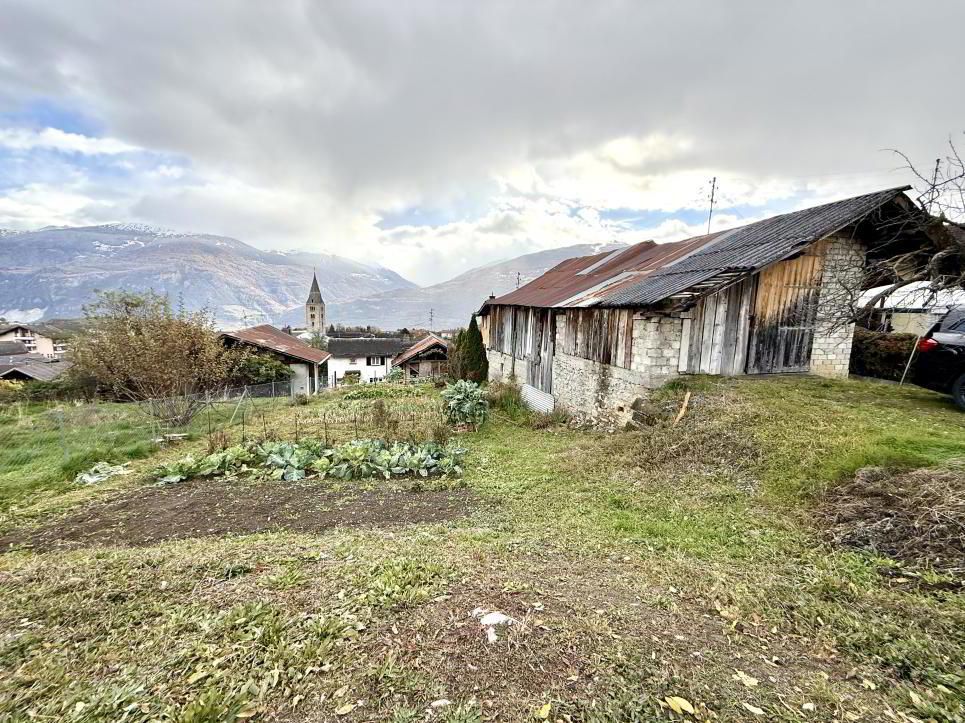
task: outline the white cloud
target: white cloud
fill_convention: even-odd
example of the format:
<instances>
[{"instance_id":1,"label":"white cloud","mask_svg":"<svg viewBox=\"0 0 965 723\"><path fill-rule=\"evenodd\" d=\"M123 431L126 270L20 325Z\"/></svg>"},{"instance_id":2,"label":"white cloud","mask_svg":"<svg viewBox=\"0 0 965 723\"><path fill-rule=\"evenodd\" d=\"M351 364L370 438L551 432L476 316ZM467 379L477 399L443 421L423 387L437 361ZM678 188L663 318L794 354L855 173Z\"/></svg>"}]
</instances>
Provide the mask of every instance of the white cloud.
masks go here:
<instances>
[{"instance_id":1,"label":"white cloud","mask_svg":"<svg viewBox=\"0 0 965 723\"><path fill-rule=\"evenodd\" d=\"M107 154L111 155L138 151L137 147L113 138L101 138L66 132L56 128L46 128L40 131L20 128L0 128L0 146L14 150L27 151L35 149L48 149L68 153L78 153L84 155Z\"/></svg>"},{"instance_id":2,"label":"white cloud","mask_svg":"<svg viewBox=\"0 0 965 723\"><path fill-rule=\"evenodd\" d=\"M106 222L113 219L118 210L112 203L90 197L81 190L69 187L40 184L31 184L0 196L0 227L22 230L34 229L49 225L87 225Z\"/></svg>"}]
</instances>

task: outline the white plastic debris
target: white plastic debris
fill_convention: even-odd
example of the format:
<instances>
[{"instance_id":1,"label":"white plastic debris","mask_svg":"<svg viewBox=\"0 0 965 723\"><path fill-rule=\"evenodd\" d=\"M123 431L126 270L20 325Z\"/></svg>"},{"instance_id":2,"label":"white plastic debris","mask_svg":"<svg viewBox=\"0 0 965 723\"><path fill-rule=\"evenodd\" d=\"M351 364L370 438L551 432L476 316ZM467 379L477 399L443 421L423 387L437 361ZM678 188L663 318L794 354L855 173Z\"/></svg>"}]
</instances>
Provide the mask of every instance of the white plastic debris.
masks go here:
<instances>
[{"instance_id":1,"label":"white plastic debris","mask_svg":"<svg viewBox=\"0 0 965 723\"><path fill-rule=\"evenodd\" d=\"M502 626L523 625L520 621L499 611L489 611L483 608L476 608L471 613L471 617L478 618L482 627L485 628L487 639L490 644L495 643L498 639L497 628Z\"/></svg>"},{"instance_id":2,"label":"white plastic debris","mask_svg":"<svg viewBox=\"0 0 965 723\"><path fill-rule=\"evenodd\" d=\"M111 465L106 462L99 462L88 470L77 474L74 481L78 484L90 485L102 482L114 476L130 474L132 471L127 469L127 463L116 465Z\"/></svg>"}]
</instances>

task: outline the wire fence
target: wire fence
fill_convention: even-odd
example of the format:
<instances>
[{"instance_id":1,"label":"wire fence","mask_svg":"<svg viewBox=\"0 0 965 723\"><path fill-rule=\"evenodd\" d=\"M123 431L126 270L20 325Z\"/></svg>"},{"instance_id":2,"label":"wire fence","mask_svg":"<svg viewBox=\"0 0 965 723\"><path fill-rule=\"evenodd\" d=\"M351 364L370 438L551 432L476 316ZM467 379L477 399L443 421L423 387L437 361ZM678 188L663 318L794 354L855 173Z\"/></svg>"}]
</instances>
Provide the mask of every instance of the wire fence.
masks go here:
<instances>
[{"instance_id":1,"label":"wire fence","mask_svg":"<svg viewBox=\"0 0 965 723\"><path fill-rule=\"evenodd\" d=\"M102 402L18 402L0 405L0 498L16 487L28 488L67 481L101 461L119 462L146 457L163 447L189 439L206 439L209 452L231 445L268 439L297 441L311 438L332 444L365 437L392 440L422 441L444 437L446 428L441 406L437 397L417 394L407 389L398 399L389 392L382 396L353 399L343 386L338 393L323 387L318 394L329 398L326 404L311 404L307 398L294 394L286 381L134 403ZM179 416L189 405L194 407L189 417Z\"/></svg>"}]
</instances>

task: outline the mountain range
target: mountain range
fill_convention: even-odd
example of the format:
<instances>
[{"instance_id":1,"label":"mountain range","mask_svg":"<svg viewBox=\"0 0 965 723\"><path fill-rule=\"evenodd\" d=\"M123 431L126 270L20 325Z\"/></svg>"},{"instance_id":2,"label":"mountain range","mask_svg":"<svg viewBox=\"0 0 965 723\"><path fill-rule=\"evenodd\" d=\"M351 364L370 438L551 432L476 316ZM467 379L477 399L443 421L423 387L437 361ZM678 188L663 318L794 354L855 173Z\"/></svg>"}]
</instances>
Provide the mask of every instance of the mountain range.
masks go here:
<instances>
[{"instance_id":1,"label":"mountain range","mask_svg":"<svg viewBox=\"0 0 965 723\"><path fill-rule=\"evenodd\" d=\"M295 306L300 310L310 287L313 269L330 299L341 301L394 289L409 289L416 285L391 270L333 255L259 250L234 238L205 234L185 234L134 224L112 224L88 227L50 228L24 232L0 232L0 317L25 322L81 316L83 305L93 300L95 290L161 291L190 309L209 308L219 326L229 328L275 321Z\"/></svg>"},{"instance_id":2,"label":"mountain range","mask_svg":"<svg viewBox=\"0 0 965 723\"><path fill-rule=\"evenodd\" d=\"M532 253L496 263L472 269L447 281L429 286L383 292L327 305L327 316L330 321L348 325L371 324L387 329L421 327L439 330L463 327L468 323L470 317L491 294L500 296L537 277L566 259L618 248L620 244L581 244Z\"/></svg>"},{"instance_id":3,"label":"mountain range","mask_svg":"<svg viewBox=\"0 0 965 723\"><path fill-rule=\"evenodd\" d=\"M420 287L387 268L328 254L264 251L232 238L200 233L181 233L135 224L111 224L85 227L49 227L35 231L17 232L0 230L0 318L28 323L79 317L97 290L159 291L191 309L209 308L221 329L266 323L300 325L304 322L303 306L314 269L326 303L328 323L369 324L386 329L429 327L442 329L465 326L470 316L491 293L501 295L534 278L565 259L597 252L614 246L582 244L542 251L479 267L441 283Z\"/></svg>"}]
</instances>

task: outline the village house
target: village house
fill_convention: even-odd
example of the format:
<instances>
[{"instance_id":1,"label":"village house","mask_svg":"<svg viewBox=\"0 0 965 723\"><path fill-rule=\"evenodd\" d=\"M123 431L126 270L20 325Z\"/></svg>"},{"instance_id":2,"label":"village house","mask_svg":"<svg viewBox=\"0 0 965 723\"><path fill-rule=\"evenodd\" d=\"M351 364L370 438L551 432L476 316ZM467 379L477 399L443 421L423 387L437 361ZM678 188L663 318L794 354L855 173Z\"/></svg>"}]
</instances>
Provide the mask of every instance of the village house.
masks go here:
<instances>
[{"instance_id":1,"label":"village house","mask_svg":"<svg viewBox=\"0 0 965 723\"><path fill-rule=\"evenodd\" d=\"M741 227L671 243L644 242L621 250L566 260L538 278L505 296L489 299L479 311L491 380L518 379L528 404L545 411L558 405L574 412L595 413L601 410L625 414L638 398L681 374L729 375L809 372L835 378L847 377L853 332L844 307L860 292L866 253L898 242L895 219L916 211L904 188L886 190L777 216ZM900 243L921 245L922 238L906 238Z\"/></svg>"},{"instance_id":2,"label":"village house","mask_svg":"<svg viewBox=\"0 0 965 723\"><path fill-rule=\"evenodd\" d=\"M965 307L965 291L949 289L933 290L928 282L922 281L907 285L879 299L870 313L867 325L870 330L923 335L953 307ZM862 305L875 300L882 292L887 291L889 287L876 287L865 292L862 297Z\"/></svg>"},{"instance_id":3,"label":"village house","mask_svg":"<svg viewBox=\"0 0 965 723\"><path fill-rule=\"evenodd\" d=\"M70 368L71 363L56 356L38 353L30 351L26 344L21 341L0 341L0 380L11 381L52 381L61 375Z\"/></svg>"},{"instance_id":4,"label":"village house","mask_svg":"<svg viewBox=\"0 0 965 723\"><path fill-rule=\"evenodd\" d=\"M328 363L328 382L330 386L352 383L365 383L378 381L386 377L391 369L393 359L407 348L411 343L407 338L379 336L363 337L352 336L348 337L329 337L327 347L331 357Z\"/></svg>"},{"instance_id":5,"label":"village house","mask_svg":"<svg viewBox=\"0 0 965 723\"><path fill-rule=\"evenodd\" d=\"M0 342L18 342L24 345L28 353L35 354L50 358L62 356L66 351L66 345L62 342L45 335L30 326L19 324L0 324Z\"/></svg>"},{"instance_id":6,"label":"village house","mask_svg":"<svg viewBox=\"0 0 965 723\"><path fill-rule=\"evenodd\" d=\"M220 337L227 346L243 345L262 353L266 353L286 363L292 371L290 391L292 395L302 394L307 395L317 394L326 384L328 376L328 367L329 353L311 346L303 341L273 326L265 324L233 331L222 332Z\"/></svg>"},{"instance_id":7,"label":"village house","mask_svg":"<svg viewBox=\"0 0 965 723\"><path fill-rule=\"evenodd\" d=\"M430 333L415 343L396 357L392 363L392 369L399 368L406 379L412 379L434 377L444 375L448 372L448 342L435 334Z\"/></svg>"}]
</instances>

